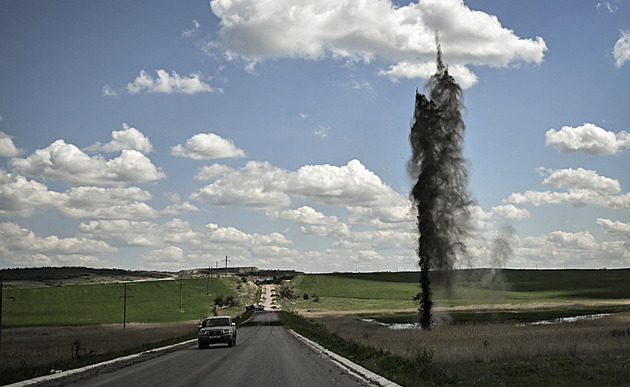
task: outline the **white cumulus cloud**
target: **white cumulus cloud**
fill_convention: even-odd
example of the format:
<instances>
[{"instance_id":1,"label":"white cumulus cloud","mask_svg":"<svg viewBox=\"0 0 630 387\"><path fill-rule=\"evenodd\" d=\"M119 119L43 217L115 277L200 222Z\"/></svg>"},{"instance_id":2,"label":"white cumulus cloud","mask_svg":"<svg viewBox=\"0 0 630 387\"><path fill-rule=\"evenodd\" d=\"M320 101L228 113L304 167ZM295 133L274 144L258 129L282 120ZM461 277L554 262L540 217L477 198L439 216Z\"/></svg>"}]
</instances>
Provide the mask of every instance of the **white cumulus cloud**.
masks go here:
<instances>
[{"instance_id":1,"label":"white cumulus cloud","mask_svg":"<svg viewBox=\"0 0 630 387\"><path fill-rule=\"evenodd\" d=\"M112 141L106 144L102 144L98 142L86 148L87 151L117 152L124 150L136 150L145 154L149 153L153 151L153 147L149 139L141 132L137 129L129 126L127 123L122 123L123 130L112 132Z\"/></svg>"},{"instance_id":2,"label":"white cumulus cloud","mask_svg":"<svg viewBox=\"0 0 630 387\"><path fill-rule=\"evenodd\" d=\"M395 79L403 77L413 78L418 77L427 78L435 72L435 30L439 31L440 39L446 60L453 69L453 74L464 86L474 83L477 79L466 66L471 65L503 66L520 61L540 63L547 48L543 38L521 39L511 30L502 26L495 16L472 10L460 0L425 0L399 7L393 5L390 0L322 0L315 2L304 0L212 0L211 5L212 12L221 19L220 37L226 56L231 59L239 57L253 64L268 58L286 58L294 57L312 59L332 58L369 63L377 57L393 64L381 73Z\"/></svg>"},{"instance_id":3,"label":"white cumulus cloud","mask_svg":"<svg viewBox=\"0 0 630 387\"><path fill-rule=\"evenodd\" d=\"M105 242L82 237L60 238L54 235L43 237L37 235L32 231L11 222L1 222L0 227L0 255L4 263L16 266L63 266L67 265L80 266L104 266L108 265L97 256L114 252L118 250Z\"/></svg>"},{"instance_id":4,"label":"white cumulus cloud","mask_svg":"<svg viewBox=\"0 0 630 387\"><path fill-rule=\"evenodd\" d=\"M626 223L618 221L612 221L608 219L598 218L597 222L602 228L604 232L611 235L624 237L626 239L630 239L630 223Z\"/></svg>"},{"instance_id":5,"label":"white cumulus cloud","mask_svg":"<svg viewBox=\"0 0 630 387\"><path fill-rule=\"evenodd\" d=\"M492 208L492 212L505 219L512 220L520 220L529 218L531 215L527 209L519 208L511 204L496 206Z\"/></svg>"},{"instance_id":6,"label":"white cumulus cloud","mask_svg":"<svg viewBox=\"0 0 630 387\"><path fill-rule=\"evenodd\" d=\"M64 193L57 205L57 209L62 216L75 219L123 219L154 218L158 216L159 212L151 207L145 202L151 199L150 193L137 187L117 187L113 188L93 187L74 187Z\"/></svg>"},{"instance_id":7,"label":"white cumulus cloud","mask_svg":"<svg viewBox=\"0 0 630 387\"><path fill-rule=\"evenodd\" d=\"M231 139L225 139L213 133L199 133L187 140L186 145L179 144L171 148L171 153L176 156L185 157L200 160L205 159L228 158L236 158L245 157L245 152L235 146Z\"/></svg>"},{"instance_id":8,"label":"white cumulus cloud","mask_svg":"<svg viewBox=\"0 0 630 387\"><path fill-rule=\"evenodd\" d=\"M65 192L50 191L46 185L27 178L16 173L8 173L0 169L0 217L8 217L12 216L29 217L41 212L52 209L56 209L62 217L74 219L122 219L155 218L161 213L149 206L146 202L152 198L150 193L137 187L97 187L91 186L73 187ZM181 210L185 210L187 206L191 209L195 207L187 203L178 203ZM175 207L162 211L165 213L174 211Z\"/></svg>"},{"instance_id":9,"label":"white cumulus cloud","mask_svg":"<svg viewBox=\"0 0 630 387\"><path fill-rule=\"evenodd\" d=\"M366 168L357 160L352 160L343 166L319 165L306 165L293 172L275 167L267 162L250 161L242 168L228 173L192 195L194 199L222 206L275 211L269 213L286 219L290 215L297 216L295 212L276 212L281 208L291 206L292 196L318 204L336 207L345 207L351 214L351 223L369 225L376 228L394 227L398 224L409 222L411 218L409 201L382 182L380 178ZM308 213L307 206L298 210L303 217Z\"/></svg>"},{"instance_id":10,"label":"white cumulus cloud","mask_svg":"<svg viewBox=\"0 0 630 387\"><path fill-rule=\"evenodd\" d=\"M37 150L31 155L25 158L12 158L9 163L16 169L29 176L55 180L60 180L72 185L117 186L121 186L131 182L137 182L141 183L154 181L164 178L165 174L150 161L145 155L136 150L124 149L121 155L108 161L98 156L91 157L74 145L68 144L63 140L58 140L46 148Z\"/></svg>"},{"instance_id":11,"label":"white cumulus cloud","mask_svg":"<svg viewBox=\"0 0 630 387\"><path fill-rule=\"evenodd\" d=\"M192 198L221 206L262 209L269 209L290 206L291 198L277 186L284 183L286 179L286 171L275 167L266 162L249 161L243 168L227 174L213 183L203 188L198 192L191 195Z\"/></svg>"},{"instance_id":12,"label":"white cumulus cloud","mask_svg":"<svg viewBox=\"0 0 630 387\"><path fill-rule=\"evenodd\" d=\"M187 268L189 263L185 256L183 249L176 246L167 246L167 247L150 251L146 253L142 256L141 263L142 267L167 269L172 267L177 268Z\"/></svg>"},{"instance_id":13,"label":"white cumulus cloud","mask_svg":"<svg viewBox=\"0 0 630 387\"><path fill-rule=\"evenodd\" d=\"M630 31L621 31L621 35L615 44L613 50L613 55L615 59L615 66L619 68L619 67L623 66L626 62L630 61Z\"/></svg>"},{"instance_id":14,"label":"white cumulus cloud","mask_svg":"<svg viewBox=\"0 0 630 387\"><path fill-rule=\"evenodd\" d=\"M204 92L222 92L219 88L215 89L203 80L206 78L200 73L195 73L191 74L187 77L183 77L174 71L169 74L166 70L156 70L157 78L153 77L143 70L141 70L140 74L134 81L127 84L127 91L131 94L137 94L141 92L170 94L174 93L192 95Z\"/></svg>"},{"instance_id":15,"label":"white cumulus cloud","mask_svg":"<svg viewBox=\"0 0 630 387\"><path fill-rule=\"evenodd\" d=\"M549 174L543 181L543 184L551 186L555 188L566 188L569 190L590 190L604 194L615 194L621 192L621 187L618 180L599 175L596 171L579 168L575 169L571 168L558 170L541 168L539 171L542 175Z\"/></svg>"},{"instance_id":16,"label":"white cumulus cloud","mask_svg":"<svg viewBox=\"0 0 630 387\"><path fill-rule=\"evenodd\" d=\"M20 155L23 151L15 146L13 142L12 137L3 132L0 131L0 157L14 157Z\"/></svg>"},{"instance_id":17,"label":"white cumulus cloud","mask_svg":"<svg viewBox=\"0 0 630 387\"><path fill-rule=\"evenodd\" d=\"M601 128L591 123L586 123L581 126L575 127L565 126L559 131L551 128L545 135L546 141L546 145L554 147L559 150L566 153L582 151L587 154L594 155L606 155L618 153L621 148L626 148L630 147L630 136L627 132L623 131L616 134Z\"/></svg>"},{"instance_id":18,"label":"white cumulus cloud","mask_svg":"<svg viewBox=\"0 0 630 387\"><path fill-rule=\"evenodd\" d=\"M5 217L15 216L28 217L34 215L37 210L54 208L61 195L55 192L49 191L47 187L43 184L33 180L28 180L27 178L16 173L8 173L0 168L0 216Z\"/></svg>"},{"instance_id":19,"label":"white cumulus cloud","mask_svg":"<svg viewBox=\"0 0 630 387\"><path fill-rule=\"evenodd\" d=\"M587 170L581 168L556 170L542 168L538 170L544 175L548 174L543 183L559 189L566 189L566 191L541 191L529 190L523 193L513 193L508 197L508 202L518 205L522 205L530 203L536 206L560 204L569 204L580 207L589 205L616 210L630 211L630 193L621 193L620 184L618 180L598 175L595 171Z\"/></svg>"},{"instance_id":20,"label":"white cumulus cloud","mask_svg":"<svg viewBox=\"0 0 630 387\"><path fill-rule=\"evenodd\" d=\"M300 224L302 232L306 234L317 235L322 236L333 235L337 237L349 236L350 231L349 227L338 219L336 216L327 216L320 212L309 206L303 206L295 210L281 210L269 211L267 214L275 218L280 218Z\"/></svg>"},{"instance_id":21,"label":"white cumulus cloud","mask_svg":"<svg viewBox=\"0 0 630 387\"><path fill-rule=\"evenodd\" d=\"M211 180L212 178L224 175L233 171L233 169L225 165L221 164L212 164L214 165L200 167L195 175L194 179L200 181L204 181Z\"/></svg>"}]
</instances>

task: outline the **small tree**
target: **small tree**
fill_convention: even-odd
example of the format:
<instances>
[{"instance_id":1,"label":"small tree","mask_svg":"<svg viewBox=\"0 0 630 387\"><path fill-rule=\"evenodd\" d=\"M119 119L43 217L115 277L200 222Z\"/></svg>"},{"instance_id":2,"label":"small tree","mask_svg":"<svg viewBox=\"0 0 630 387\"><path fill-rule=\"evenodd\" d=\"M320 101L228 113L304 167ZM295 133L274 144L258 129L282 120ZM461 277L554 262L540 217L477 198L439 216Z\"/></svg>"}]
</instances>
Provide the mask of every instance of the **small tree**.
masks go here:
<instances>
[{"instance_id":1,"label":"small tree","mask_svg":"<svg viewBox=\"0 0 630 387\"><path fill-rule=\"evenodd\" d=\"M303 296L303 300L308 300L310 298L308 294L309 293L304 293Z\"/></svg>"},{"instance_id":2,"label":"small tree","mask_svg":"<svg viewBox=\"0 0 630 387\"><path fill-rule=\"evenodd\" d=\"M223 306L224 302L223 296L221 294L214 299L214 304L220 307L221 306Z\"/></svg>"},{"instance_id":3,"label":"small tree","mask_svg":"<svg viewBox=\"0 0 630 387\"><path fill-rule=\"evenodd\" d=\"M294 291L289 282L284 282L282 285L281 291L280 292L282 296L290 300L294 300L298 297L294 294Z\"/></svg>"}]
</instances>

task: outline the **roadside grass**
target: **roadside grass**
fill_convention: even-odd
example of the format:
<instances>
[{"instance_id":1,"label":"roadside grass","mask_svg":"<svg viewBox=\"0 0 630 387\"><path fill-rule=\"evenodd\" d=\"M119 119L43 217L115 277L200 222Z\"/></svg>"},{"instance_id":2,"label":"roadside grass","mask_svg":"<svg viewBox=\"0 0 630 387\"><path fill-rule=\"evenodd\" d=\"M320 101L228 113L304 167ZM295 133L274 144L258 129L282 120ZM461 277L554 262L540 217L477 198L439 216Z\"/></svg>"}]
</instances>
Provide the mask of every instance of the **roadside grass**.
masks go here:
<instances>
[{"instance_id":1,"label":"roadside grass","mask_svg":"<svg viewBox=\"0 0 630 387\"><path fill-rule=\"evenodd\" d=\"M505 323L482 323L445 326L426 331L414 329L392 330L375 322L367 322L355 316L329 316L304 320L307 327L305 335L337 353L353 360L358 358L358 363L404 386L413 385L449 385L482 386L494 385L527 386L568 385L628 385L630 381L630 313L622 313L597 319L564 324L519 326ZM361 351L363 347L371 347L370 351L392 358L418 362L419 353L425 362L419 373L411 367L407 371L424 382L418 383L405 379L396 379L396 372L387 376L386 371L377 366L373 368L361 362L361 356L352 358L354 349ZM339 344L340 350L328 341L335 340L351 344ZM309 329L325 331L323 333L309 333ZM427 369L437 373L425 375Z\"/></svg>"},{"instance_id":2,"label":"roadside grass","mask_svg":"<svg viewBox=\"0 0 630 387\"><path fill-rule=\"evenodd\" d=\"M143 352L153 349L175 344L196 338L196 333L163 340L156 342L148 343L123 350L105 353L103 354L85 353L82 355L77 355L75 359L71 360L60 360L47 363L43 365L31 366L24 364L19 367L2 368L2 372L0 372L0 385L5 385L50 374L52 370L68 370L80 368L89 365L107 361L121 357ZM63 348L69 353L71 353L71 348Z\"/></svg>"},{"instance_id":3,"label":"roadside grass","mask_svg":"<svg viewBox=\"0 0 630 387\"><path fill-rule=\"evenodd\" d=\"M5 287L2 319L3 327L44 326L56 326L123 323L124 284L119 283L79 286L68 286L12 289ZM215 297L219 295L237 297L249 292L236 290L240 283L237 278L195 278L183 280L182 298L184 311L180 311L180 281L172 280L137 282L127 283L127 322L169 322L199 319L211 314ZM222 310L222 314L238 314L242 306Z\"/></svg>"},{"instance_id":4,"label":"roadside grass","mask_svg":"<svg viewBox=\"0 0 630 387\"><path fill-rule=\"evenodd\" d=\"M334 333L330 333L324 326L311 320L306 319L296 314L284 311L280 311L280 315L283 325L316 342L328 349L390 380L403 386L409 386L454 385L458 383L458 379L442 367L435 365L432 361L432 352L423 347L418 349L411 358L395 355L390 352L342 338Z\"/></svg>"},{"instance_id":5,"label":"roadside grass","mask_svg":"<svg viewBox=\"0 0 630 387\"><path fill-rule=\"evenodd\" d=\"M518 386L539 387L555 386L559 387L592 386L626 386L630 384L630 355L624 354L614 355L602 354L601 355L527 358L509 361L501 361L486 363L470 363L456 364L446 367L456 373L461 379L467 381L461 385L485 387L490 386Z\"/></svg>"},{"instance_id":6,"label":"roadside grass","mask_svg":"<svg viewBox=\"0 0 630 387\"><path fill-rule=\"evenodd\" d=\"M542 325L519 325L512 323L476 323L436 327L429 331L417 329L393 329L373 321L366 321L351 315L316 318L312 320L324 326L328 331L340 337L365 345L369 345L401 356L412 357L420 346L433 350L435 363L443 364L489 362L549 356L586 356L604 354L628 354L630 350L630 313L620 313L595 319L583 320L569 323Z\"/></svg>"}]
</instances>

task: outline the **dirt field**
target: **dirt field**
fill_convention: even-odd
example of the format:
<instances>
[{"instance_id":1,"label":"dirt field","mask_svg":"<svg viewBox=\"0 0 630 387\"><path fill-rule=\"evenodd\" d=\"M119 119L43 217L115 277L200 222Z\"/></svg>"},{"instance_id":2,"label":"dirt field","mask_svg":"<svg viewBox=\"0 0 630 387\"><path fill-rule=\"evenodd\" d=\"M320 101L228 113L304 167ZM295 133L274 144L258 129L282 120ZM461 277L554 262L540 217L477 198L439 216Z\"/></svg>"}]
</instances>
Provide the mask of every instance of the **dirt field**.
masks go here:
<instances>
[{"instance_id":1,"label":"dirt field","mask_svg":"<svg viewBox=\"0 0 630 387\"><path fill-rule=\"evenodd\" d=\"M68 362L80 358L120 351L164 340L196 333L198 321L189 322L154 324L128 324L124 330L121 324L72 327L50 327L18 328L2 329L0 358L0 370L12 368L34 367L53 363L57 361Z\"/></svg>"}]
</instances>

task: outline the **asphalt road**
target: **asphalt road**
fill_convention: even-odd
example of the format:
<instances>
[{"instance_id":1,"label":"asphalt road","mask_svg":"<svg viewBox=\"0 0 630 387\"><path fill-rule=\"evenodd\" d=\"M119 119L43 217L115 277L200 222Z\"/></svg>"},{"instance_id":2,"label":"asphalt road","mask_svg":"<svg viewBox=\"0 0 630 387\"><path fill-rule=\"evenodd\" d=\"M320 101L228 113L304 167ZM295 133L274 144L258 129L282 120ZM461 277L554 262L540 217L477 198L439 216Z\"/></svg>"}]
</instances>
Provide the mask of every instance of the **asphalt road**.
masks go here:
<instances>
[{"instance_id":1,"label":"asphalt road","mask_svg":"<svg viewBox=\"0 0 630 387\"><path fill-rule=\"evenodd\" d=\"M222 344L212 345L209 349L199 350L196 343L184 348L147 361L117 369L108 369L86 379L65 380L62 385L85 386L131 386L135 387L146 386L362 386L366 384L352 376L296 338L281 325L277 312L257 312L247 325L239 327L237 334L237 344L233 349Z\"/></svg>"}]
</instances>

